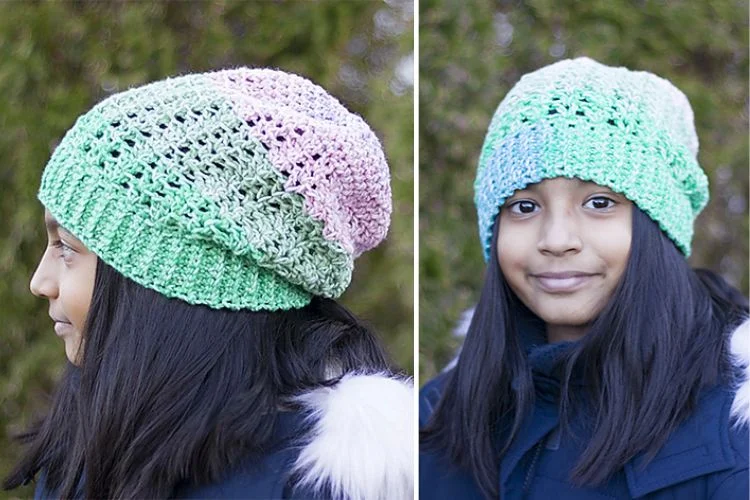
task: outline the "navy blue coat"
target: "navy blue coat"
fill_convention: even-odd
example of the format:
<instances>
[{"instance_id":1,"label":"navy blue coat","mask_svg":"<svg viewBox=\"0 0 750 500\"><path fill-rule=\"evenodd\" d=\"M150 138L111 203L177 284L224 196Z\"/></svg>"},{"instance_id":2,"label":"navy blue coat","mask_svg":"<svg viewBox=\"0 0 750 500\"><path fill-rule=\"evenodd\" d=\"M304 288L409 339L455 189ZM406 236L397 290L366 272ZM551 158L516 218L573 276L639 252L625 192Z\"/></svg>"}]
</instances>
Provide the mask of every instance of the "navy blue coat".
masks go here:
<instances>
[{"instance_id":1,"label":"navy blue coat","mask_svg":"<svg viewBox=\"0 0 750 500\"><path fill-rule=\"evenodd\" d=\"M263 457L250 459L231 470L219 481L213 484L195 486L186 481L176 486L170 497L192 499L303 499L318 500L335 498L387 500L411 500L413 492L413 414L414 394L410 382L383 374L347 374L336 386L314 389L295 398L304 410L296 412L280 412L272 441ZM47 488L42 474L36 488L35 499L57 498L56 494ZM82 497L82 486L77 496Z\"/></svg>"},{"instance_id":2,"label":"navy blue coat","mask_svg":"<svg viewBox=\"0 0 750 500\"><path fill-rule=\"evenodd\" d=\"M228 473L224 479L216 483L199 487L193 487L186 483L178 486L171 497L190 499L279 499L283 498L318 499L329 498L326 494L303 488L295 488L290 476L290 472L300 450L297 439L304 428L304 415L297 413L283 413L279 416L272 447L261 459L249 460ZM42 475L35 492L34 500L56 498L56 493L47 491ZM83 497L81 487L78 496Z\"/></svg>"},{"instance_id":3,"label":"navy blue coat","mask_svg":"<svg viewBox=\"0 0 750 500\"><path fill-rule=\"evenodd\" d=\"M499 486L502 499L579 500L644 498L654 500L746 500L750 497L748 491L748 460L749 437L747 425L733 425L729 414L736 391L719 386L704 392L694 413L671 434L657 455L645 468L640 467L643 457L637 456L600 488L576 488L569 482L568 477L583 448L581 442L560 436L557 402L541 396L537 385L537 396L532 413L526 420L517 438L500 462ZM438 452L421 449L420 454L420 498L426 500L483 498L470 473L457 467ZM442 394L448 372L425 384L420 393L420 429L426 425Z\"/></svg>"},{"instance_id":4,"label":"navy blue coat","mask_svg":"<svg viewBox=\"0 0 750 500\"><path fill-rule=\"evenodd\" d=\"M260 460L250 461L229 472L226 478L218 483L197 488L186 486L178 487L174 494L175 498L196 499L298 499L322 499L331 497L326 493L318 492L305 488L295 488L290 473L299 454L299 436L304 428L304 415L297 413L286 413L280 415L276 433L276 445Z\"/></svg>"}]
</instances>

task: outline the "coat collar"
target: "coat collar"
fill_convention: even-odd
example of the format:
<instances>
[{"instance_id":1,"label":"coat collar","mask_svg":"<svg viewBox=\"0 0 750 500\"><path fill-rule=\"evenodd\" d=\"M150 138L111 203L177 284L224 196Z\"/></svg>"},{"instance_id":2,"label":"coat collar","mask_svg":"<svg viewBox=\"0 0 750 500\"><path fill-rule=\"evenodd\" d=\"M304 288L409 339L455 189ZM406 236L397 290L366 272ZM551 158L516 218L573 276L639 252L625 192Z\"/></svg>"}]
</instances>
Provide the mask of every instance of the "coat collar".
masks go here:
<instances>
[{"instance_id":1,"label":"coat collar","mask_svg":"<svg viewBox=\"0 0 750 500\"><path fill-rule=\"evenodd\" d=\"M746 318L733 332L730 336L729 349L729 356L738 373L737 381L734 387L734 395L729 416L735 426L750 426L750 318ZM455 337L464 338L467 334L475 309L471 308L463 312L459 321L452 332ZM443 369L444 374L454 367L460 354L460 347L453 360ZM532 344L538 344L540 340L536 337L532 340Z\"/></svg>"},{"instance_id":2,"label":"coat collar","mask_svg":"<svg viewBox=\"0 0 750 500\"><path fill-rule=\"evenodd\" d=\"M729 355L738 373L737 381L734 387L717 387L704 393L694 413L675 430L655 457L644 467L644 455L637 456L625 466L625 473L631 497L639 497L660 489L700 476L732 468L736 465L736 459L729 436L735 429L748 427L750 423L750 320L746 319L730 336ZM526 450L557 425L557 416L552 412L543 412L534 426L526 426L521 429L515 444L501 462L501 485L517 464ZM453 333L458 336L465 336L473 310L464 314L461 323Z\"/></svg>"}]
</instances>

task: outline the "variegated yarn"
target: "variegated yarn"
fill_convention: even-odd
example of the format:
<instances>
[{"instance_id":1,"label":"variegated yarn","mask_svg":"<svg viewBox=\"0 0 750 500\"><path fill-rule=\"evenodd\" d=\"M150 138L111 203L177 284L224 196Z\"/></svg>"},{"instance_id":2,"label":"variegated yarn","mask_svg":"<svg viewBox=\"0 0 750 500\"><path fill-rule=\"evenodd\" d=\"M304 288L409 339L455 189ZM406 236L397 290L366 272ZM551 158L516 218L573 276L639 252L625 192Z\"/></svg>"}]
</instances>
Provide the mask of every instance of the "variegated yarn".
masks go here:
<instances>
[{"instance_id":1,"label":"variegated yarn","mask_svg":"<svg viewBox=\"0 0 750 500\"><path fill-rule=\"evenodd\" d=\"M38 197L55 218L103 260L134 281L166 295L215 308L272 310L302 307L315 295L337 297L349 286L355 257L381 242L388 231L391 209L390 177L384 154L376 135L359 116L351 113L320 87L299 76L275 70L241 68L171 78L110 96L80 117L55 150L44 171Z\"/></svg>"},{"instance_id":2,"label":"variegated yarn","mask_svg":"<svg viewBox=\"0 0 750 500\"><path fill-rule=\"evenodd\" d=\"M485 258L489 259L493 224L501 206L515 191L547 178L562 177L577 178L606 186L626 196L653 219L685 255L689 257L695 219L709 201L708 180L697 161L698 141L693 122L693 113L686 96L668 81L650 73L605 66L587 57L558 62L523 76L501 102L491 121L482 150L475 185L475 202L478 210L479 230Z\"/></svg>"}]
</instances>

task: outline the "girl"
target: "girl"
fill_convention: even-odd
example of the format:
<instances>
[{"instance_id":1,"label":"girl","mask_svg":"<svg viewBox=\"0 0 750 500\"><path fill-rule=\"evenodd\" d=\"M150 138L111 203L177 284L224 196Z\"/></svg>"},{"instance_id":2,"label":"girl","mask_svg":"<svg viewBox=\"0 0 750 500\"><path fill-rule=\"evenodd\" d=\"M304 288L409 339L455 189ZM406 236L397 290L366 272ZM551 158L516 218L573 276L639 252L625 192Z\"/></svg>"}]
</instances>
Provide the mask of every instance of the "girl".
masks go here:
<instances>
[{"instance_id":1,"label":"girl","mask_svg":"<svg viewBox=\"0 0 750 500\"><path fill-rule=\"evenodd\" d=\"M178 497L207 498L411 498L411 389L407 382L392 374L376 336L334 300L349 284L355 257L378 244L387 235L391 206L388 168L378 140L367 125L319 87L301 77L274 70L241 68L169 79L111 96L80 117L58 146L45 169L38 196L44 206L49 245L31 281L32 293L49 301L49 312L70 361L48 415L22 436L28 449L3 485L11 489L39 477L35 497L137 498Z\"/></svg>"},{"instance_id":2,"label":"girl","mask_svg":"<svg viewBox=\"0 0 750 500\"><path fill-rule=\"evenodd\" d=\"M425 498L556 498L747 499L749 388L747 381L750 345L747 323L739 327L748 314L748 300L714 273L688 267L694 219L708 202L708 180L696 161L698 144L689 103L681 92L665 80L648 73L608 67L586 58L559 62L523 77L502 101L491 122L480 159L475 189L481 241L488 266L484 285L456 366L427 384L420 393L420 497ZM729 358L730 345L742 357Z\"/></svg>"}]
</instances>

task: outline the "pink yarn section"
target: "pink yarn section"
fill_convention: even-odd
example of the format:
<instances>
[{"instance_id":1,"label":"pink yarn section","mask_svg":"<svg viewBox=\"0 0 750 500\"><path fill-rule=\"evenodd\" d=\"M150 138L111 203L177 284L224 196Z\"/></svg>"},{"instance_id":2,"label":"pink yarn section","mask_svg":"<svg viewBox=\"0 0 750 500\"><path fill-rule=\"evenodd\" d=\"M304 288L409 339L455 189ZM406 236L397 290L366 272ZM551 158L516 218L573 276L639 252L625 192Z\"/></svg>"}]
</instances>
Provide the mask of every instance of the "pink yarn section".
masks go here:
<instances>
[{"instance_id":1,"label":"pink yarn section","mask_svg":"<svg viewBox=\"0 0 750 500\"><path fill-rule=\"evenodd\" d=\"M355 257L379 244L387 234L392 208L389 171L381 145L374 133L360 117L348 111L322 88L297 75L264 69L240 68L213 73L211 77L220 92L232 102L238 114L249 126L254 138L263 144L274 167L286 177L285 190L304 196L306 210L314 219L324 222L324 238L337 242Z\"/></svg>"}]
</instances>

